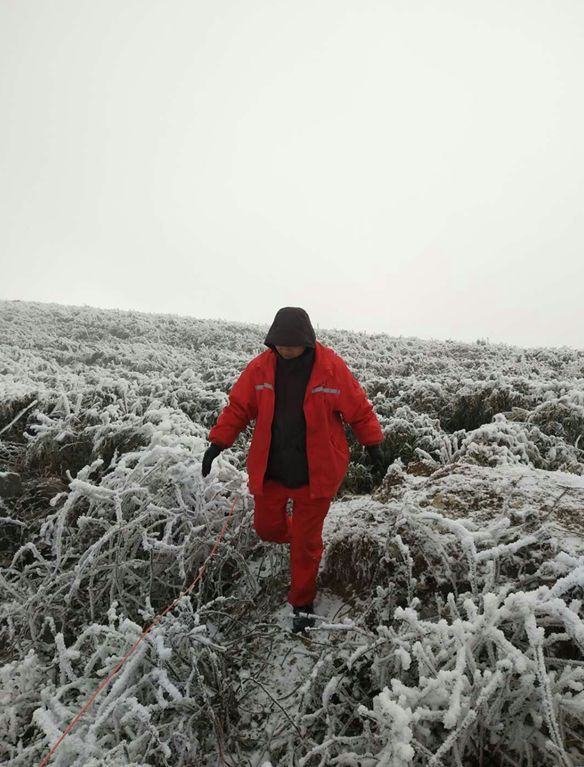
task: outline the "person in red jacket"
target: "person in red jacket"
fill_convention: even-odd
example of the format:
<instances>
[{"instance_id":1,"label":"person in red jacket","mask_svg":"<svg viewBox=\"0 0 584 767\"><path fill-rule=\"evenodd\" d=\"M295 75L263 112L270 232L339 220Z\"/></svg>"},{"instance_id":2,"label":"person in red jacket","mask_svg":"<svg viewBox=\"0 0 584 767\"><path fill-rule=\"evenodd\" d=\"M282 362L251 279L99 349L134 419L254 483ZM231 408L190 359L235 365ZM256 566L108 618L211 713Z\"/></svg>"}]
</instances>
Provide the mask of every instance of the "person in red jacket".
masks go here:
<instances>
[{"instance_id":1,"label":"person in red jacket","mask_svg":"<svg viewBox=\"0 0 584 767\"><path fill-rule=\"evenodd\" d=\"M293 631L298 632L314 624L313 614L317 575L323 551L322 526L331 503L345 476L351 458L343 423L349 424L359 442L368 450L371 462L378 471L384 467L380 445L383 439L381 427L365 392L339 354L317 341L308 313L300 307L284 307L278 311L264 341L268 349L250 361L229 391L229 404L223 409L207 437L211 443L203 458L202 475L207 476L214 458L223 450L231 446L241 431L253 420L255 425L247 460L249 490L254 497L254 529L263 540L290 544L291 580L288 601L294 608ZM290 518L287 512L287 501L293 500L293 512Z\"/></svg>"}]
</instances>

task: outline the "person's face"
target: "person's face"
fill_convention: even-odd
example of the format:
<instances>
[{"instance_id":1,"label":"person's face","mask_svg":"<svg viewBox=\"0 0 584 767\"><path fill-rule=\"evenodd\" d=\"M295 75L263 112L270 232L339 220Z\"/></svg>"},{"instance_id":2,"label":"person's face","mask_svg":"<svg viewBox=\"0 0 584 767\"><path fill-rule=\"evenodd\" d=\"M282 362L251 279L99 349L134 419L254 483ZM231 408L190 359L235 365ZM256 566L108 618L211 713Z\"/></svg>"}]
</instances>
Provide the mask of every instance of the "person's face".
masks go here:
<instances>
[{"instance_id":1,"label":"person's face","mask_svg":"<svg viewBox=\"0 0 584 767\"><path fill-rule=\"evenodd\" d=\"M304 351L306 347L302 346L282 346L276 345L276 349L281 356L286 359L290 359L295 358L301 355Z\"/></svg>"}]
</instances>

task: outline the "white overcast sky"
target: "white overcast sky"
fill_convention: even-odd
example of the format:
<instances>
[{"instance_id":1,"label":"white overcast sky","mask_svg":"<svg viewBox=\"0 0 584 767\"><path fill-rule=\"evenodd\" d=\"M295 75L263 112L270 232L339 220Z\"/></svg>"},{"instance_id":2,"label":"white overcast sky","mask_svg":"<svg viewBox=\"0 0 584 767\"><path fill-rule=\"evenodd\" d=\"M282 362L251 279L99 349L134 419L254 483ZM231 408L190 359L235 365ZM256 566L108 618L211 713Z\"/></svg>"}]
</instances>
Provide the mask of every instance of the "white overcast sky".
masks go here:
<instances>
[{"instance_id":1,"label":"white overcast sky","mask_svg":"<svg viewBox=\"0 0 584 767\"><path fill-rule=\"evenodd\" d=\"M302 306L316 328L341 328L428 338L502 341L523 346L584 346L584 1L574 0L185 0L0 0L0 298L160 312L269 324L280 306Z\"/></svg>"}]
</instances>

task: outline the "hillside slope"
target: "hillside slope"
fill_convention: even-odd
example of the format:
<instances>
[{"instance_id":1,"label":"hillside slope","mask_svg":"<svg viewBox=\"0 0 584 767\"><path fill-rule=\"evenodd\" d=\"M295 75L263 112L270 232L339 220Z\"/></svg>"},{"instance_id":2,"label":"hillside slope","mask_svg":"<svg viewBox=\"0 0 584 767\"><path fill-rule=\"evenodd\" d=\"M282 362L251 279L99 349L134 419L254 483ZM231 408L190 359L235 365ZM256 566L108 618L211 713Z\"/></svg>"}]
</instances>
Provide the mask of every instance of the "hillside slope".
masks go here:
<instances>
[{"instance_id":1,"label":"hillside slope","mask_svg":"<svg viewBox=\"0 0 584 767\"><path fill-rule=\"evenodd\" d=\"M326 519L315 628L304 639L290 633L289 548L259 541L252 527L253 501L246 487L245 458L253 424L215 462L207 479L200 474L207 433L227 400L228 390L250 358L263 351L264 326L21 302L0 302L0 762L22 767L40 763L71 720L156 616L199 577L193 589L150 631L55 752L50 763L60 767L236 765L245 767L460 765L584 765L584 351L418 340L340 331L319 331L319 339L343 356L368 393L383 427L386 471L374 478L350 431L351 467Z\"/></svg>"}]
</instances>

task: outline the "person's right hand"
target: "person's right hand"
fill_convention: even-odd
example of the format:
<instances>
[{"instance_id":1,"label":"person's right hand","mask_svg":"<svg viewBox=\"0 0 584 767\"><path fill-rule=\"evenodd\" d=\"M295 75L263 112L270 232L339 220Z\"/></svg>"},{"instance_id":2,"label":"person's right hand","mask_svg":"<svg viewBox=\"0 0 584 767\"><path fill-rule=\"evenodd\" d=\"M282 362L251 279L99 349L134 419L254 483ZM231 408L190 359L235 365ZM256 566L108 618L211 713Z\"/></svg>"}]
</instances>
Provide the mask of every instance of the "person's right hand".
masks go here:
<instances>
[{"instance_id":1,"label":"person's right hand","mask_svg":"<svg viewBox=\"0 0 584 767\"><path fill-rule=\"evenodd\" d=\"M221 453L223 448L218 447L216 444L212 443L211 444L204 454L202 464L202 476L205 477L209 474L213 460Z\"/></svg>"}]
</instances>

